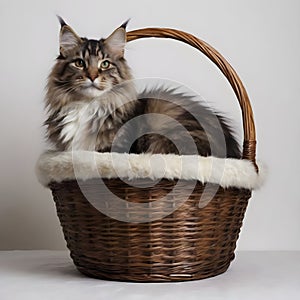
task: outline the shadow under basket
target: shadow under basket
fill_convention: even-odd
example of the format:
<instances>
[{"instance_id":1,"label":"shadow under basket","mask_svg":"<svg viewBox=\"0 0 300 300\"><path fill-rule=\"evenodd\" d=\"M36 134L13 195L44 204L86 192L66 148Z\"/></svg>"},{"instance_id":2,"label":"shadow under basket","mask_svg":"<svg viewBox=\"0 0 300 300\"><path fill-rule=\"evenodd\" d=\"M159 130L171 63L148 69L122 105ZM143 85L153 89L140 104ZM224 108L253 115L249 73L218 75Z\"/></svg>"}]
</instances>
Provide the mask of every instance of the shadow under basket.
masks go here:
<instances>
[{"instance_id":1,"label":"shadow under basket","mask_svg":"<svg viewBox=\"0 0 300 300\"><path fill-rule=\"evenodd\" d=\"M243 84L230 64L213 48L203 41L187 33L173 29L148 28L127 32L127 41L148 37L171 38L189 44L204 53L223 73L231 85L239 102L242 112L244 134L243 159L224 159L209 157L162 155L166 165L161 163L161 155L151 155L151 173L144 158L150 159L149 155L101 153L84 151L55 153L49 152L41 156L37 165L39 179L42 184L51 188L56 205L57 212L72 259L80 272L92 277L111 280L143 282L186 281L211 277L225 272L234 258L234 252L251 191L260 185L260 175L255 159L256 143L254 119L250 102ZM186 166L182 176L179 171L181 166ZM87 168L86 163L93 161L91 168ZM117 166L118 174L113 173ZM137 170L134 175L130 170Z\"/></svg>"}]
</instances>

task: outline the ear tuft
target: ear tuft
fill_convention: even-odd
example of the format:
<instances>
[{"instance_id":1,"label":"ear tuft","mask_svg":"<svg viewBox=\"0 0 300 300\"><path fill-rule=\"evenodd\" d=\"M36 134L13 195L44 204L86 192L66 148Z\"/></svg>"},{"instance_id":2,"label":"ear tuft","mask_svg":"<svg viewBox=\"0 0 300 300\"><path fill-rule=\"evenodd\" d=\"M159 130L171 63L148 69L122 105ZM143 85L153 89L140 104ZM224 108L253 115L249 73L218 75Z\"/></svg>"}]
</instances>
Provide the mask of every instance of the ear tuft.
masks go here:
<instances>
[{"instance_id":1,"label":"ear tuft","mask_svg":"<svg viewBox=\"0 0 300 300\"><path fill-rule=\"evenodd\" d=\"M60 23L61 27L67 26L67 24L63 19L61 16L57 15L57 17Z\"/></svg>"},{"instance_id":2,"label":"ear tuft","mask_svg":"<svg viewBox=\"0 0 300 300\"><path fill-rule=\"evenodd\" d=\"M126 28L130 20L130 17L128 20L123 23L120 27L124 28L126 31Z\"/></svg>"}]
</instances>

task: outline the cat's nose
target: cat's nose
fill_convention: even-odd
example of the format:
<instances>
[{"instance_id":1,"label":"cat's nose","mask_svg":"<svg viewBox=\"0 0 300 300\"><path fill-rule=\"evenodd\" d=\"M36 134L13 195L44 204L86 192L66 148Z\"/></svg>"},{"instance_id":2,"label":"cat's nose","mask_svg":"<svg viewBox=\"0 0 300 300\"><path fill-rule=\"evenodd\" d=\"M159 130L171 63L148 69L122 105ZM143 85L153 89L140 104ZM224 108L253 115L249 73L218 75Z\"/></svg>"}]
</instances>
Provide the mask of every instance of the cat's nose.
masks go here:
<instances>
[{"instance_id":1,"label":"cat's nose","mask_svg":"<svg viewBox=\"0 0 300 300\"><path fill-rule=\"evenodd\" d=\"M98 76L98 73L94 72L93 73L89 73L87 76L93 83L94 81Z\"/></svg>"}]
</instances>

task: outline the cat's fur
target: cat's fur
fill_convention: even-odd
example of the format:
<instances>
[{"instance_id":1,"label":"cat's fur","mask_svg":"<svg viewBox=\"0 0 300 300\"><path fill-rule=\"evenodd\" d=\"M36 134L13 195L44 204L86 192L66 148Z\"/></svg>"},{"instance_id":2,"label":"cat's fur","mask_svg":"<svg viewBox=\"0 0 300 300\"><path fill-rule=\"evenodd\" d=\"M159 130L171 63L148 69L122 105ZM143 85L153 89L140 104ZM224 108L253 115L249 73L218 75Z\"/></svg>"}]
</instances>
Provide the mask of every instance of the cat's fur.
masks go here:
<instances>
[{"instance_id":1,"label":"cat's fur","mask_svg":"<svg viewBox=\"0 0 300 300\"><path fill-rule=\"evenodd\" d=\"M211 155L222 157L230 157L241 158L238 144L224 119L211 111L202 104L193 100L192 97L174 91L161 88L149 90L137 95L130 70L124 57L124 48L126 40L126 23L114 31L108 38L99 40L91 40L80 37L60 18L61 25L60 40L60 54L48 80L46 102L48 117L45 123L47 130L47 137L58 150L95 150L101 152L109 151L143 153L169 153Z\"/></svg>"}]
</instances>

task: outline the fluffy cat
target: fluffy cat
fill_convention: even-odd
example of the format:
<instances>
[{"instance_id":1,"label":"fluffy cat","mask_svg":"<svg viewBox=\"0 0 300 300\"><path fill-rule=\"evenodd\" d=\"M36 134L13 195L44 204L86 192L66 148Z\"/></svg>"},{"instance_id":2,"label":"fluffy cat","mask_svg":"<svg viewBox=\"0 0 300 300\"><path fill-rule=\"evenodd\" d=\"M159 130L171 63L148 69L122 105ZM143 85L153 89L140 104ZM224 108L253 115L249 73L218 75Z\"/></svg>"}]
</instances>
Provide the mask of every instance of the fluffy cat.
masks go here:
<instances>
[{"instance_id":1,"label":"fluffy cat","mask_svg":"<svg viewBox=\"0 0 300 300\"><path fill-rule=\"evenodd\" d=\"M124 49L126 41L126 23L119 27L106 39L95 40L79 37L70 26L60 18L61 27L60 34L60 53L48 79L46 99L46 105L48 117L45 122L48 140L54 145L57 150L95 150L101 152L113 151L118 152L196 154L207 156L229 157L240 158L241 154L236 140L225 119L191 97L169 89L160 88L149 90L139 94L136 91L130 69L124 57Z\"/></svg>"}]
</instances>

